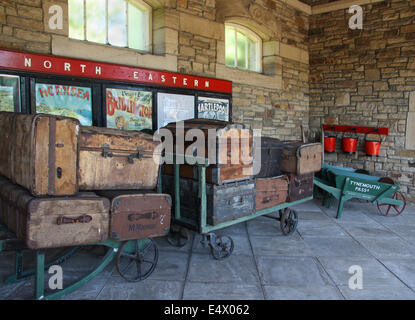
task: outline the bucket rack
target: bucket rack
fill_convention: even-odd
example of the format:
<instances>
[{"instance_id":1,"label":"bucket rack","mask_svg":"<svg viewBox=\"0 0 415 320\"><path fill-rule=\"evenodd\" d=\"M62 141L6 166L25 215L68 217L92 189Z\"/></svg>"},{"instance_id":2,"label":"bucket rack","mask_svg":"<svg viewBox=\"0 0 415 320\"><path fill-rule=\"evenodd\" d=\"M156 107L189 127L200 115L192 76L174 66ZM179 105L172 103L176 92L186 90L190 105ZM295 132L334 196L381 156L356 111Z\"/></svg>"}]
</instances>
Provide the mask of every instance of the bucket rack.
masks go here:
<instances>
[{"instance_id":1,"label":"bucket rack","mask_svg":"<svg viewBox=\"0 0 415 320\"><path fill-rule=\"evenodd\" d=\"M322 139L323 149L327 152L335 152L335 147L336 137L325 137L325 132L334 132L346 134L347 133L360 134L364 134L367 136L368 134L379 135L379 137L389 135L389 128L373 127L360 126L346 125L337 125L324 124L322 127ZM342 137L347 141L343 141L343 148L346 153L352 154L356 153L357 142L358 140L357 138L347 137ZM366 140L366 154L369 156L377 156L379 152L381 141L370 141Z\"/></svg>"}]
</instances>

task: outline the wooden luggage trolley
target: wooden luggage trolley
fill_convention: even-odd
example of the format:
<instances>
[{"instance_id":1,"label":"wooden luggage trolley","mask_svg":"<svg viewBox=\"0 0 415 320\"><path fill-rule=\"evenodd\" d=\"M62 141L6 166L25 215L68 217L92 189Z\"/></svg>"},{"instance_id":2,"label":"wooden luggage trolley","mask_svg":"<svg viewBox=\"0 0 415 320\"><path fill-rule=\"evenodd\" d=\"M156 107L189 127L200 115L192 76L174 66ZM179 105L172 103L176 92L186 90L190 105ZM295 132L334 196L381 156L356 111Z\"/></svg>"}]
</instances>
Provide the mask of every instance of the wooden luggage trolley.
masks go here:
<instances>
[{"instance_id":1,"label":"wooden luggage trolley","mask_svg":"<svg viewBox=\"0 0 415 320\"><path fill-rule=\"evenodd\" d=\"M197 169L199 178L197 182L198 188L198 196L200 200L200 213L197 219L190 219L182 215L180 193L180 173L181 163L185 163L185 159L183 155L173 154L166 154L166 159L174 160L174 215L172 215L172 230L168 237L170 244L180 247L184 246L190 238L187 229L195 231L202 235L202 244L205 248L209 248L214 259L221 260L227 258L232 254L234 247L234 243L231 237L222 235L217 235L215 232L228 227L254 219L261 216L268 217L280 221L281 230L286 235L292 234L296 229L298 222L298 216L295 210L289 208L295 205L312 200L313 196L308 197L297 201L284 203L259 211L254 212L252 214L214 225L208 224L207 209L207 193L206 170L209 165L208 160L195 157L196 162L193 166ZM271 213L279 212L279 217L270 216ZM161 192L162 183L159 183L159 192Z\"/></svg>"}]
</instances>

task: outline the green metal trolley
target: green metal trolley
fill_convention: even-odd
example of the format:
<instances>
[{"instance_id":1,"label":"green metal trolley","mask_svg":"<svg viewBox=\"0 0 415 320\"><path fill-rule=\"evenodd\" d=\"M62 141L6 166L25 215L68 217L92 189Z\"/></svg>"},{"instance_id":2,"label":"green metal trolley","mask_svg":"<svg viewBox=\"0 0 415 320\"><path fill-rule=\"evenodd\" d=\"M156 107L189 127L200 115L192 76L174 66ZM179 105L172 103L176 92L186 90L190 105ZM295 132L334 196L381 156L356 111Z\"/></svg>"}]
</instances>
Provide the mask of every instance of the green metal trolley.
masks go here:
<instances>
[{"instance_id":1,"label":"green metal trolley","mask_svg":"<svg viewBox=\"0 0 415 320\"><path fill-rule=\"evenodd\" d=\"M234 247L234 243L231 237L215 234L219 230L263 216L269 218L280 221L281 230L286 235L292 234L296 229L298 222L298 216L295 210L289 208L295 205L312 200L313 196L294 202L287 202L255 213L247 216L241 217L231 221L224 222L214 226L208 224L207 219L207 201L206 170L209 165L209 161L204 158L193 157L196 163L187 163L198 167L198 195L200 199L200 214L198 220L183 217L181 213L180 196L180 168L181 164L186 163L186 159L183 155L171 154L166 154L166 160L174 164L174 214L172 217L172 229L168 237L169 243L174 246L181 247L185 245L190 238L188 229L198 232L202 237L201 243L205 248L209 248L213 257L218 260L225 259L231 255ZM270 214L279 212L279 217L271 216ZM162 192L161 181L159 181L159 192Z\"/></svg>"},{"instance_id":2,"label":"green metal trolley","mask_svg":"<svg viewBox=\"0 0 415 320\"><path fill-rule=\"evenodd\" d=\"M87 246L79 246L68 249L66 253L59 257L48 263L45 262L45 250L35 250L36 260L34 269L24 270L23 260L24 252L28 249L23 241L16 239L15 235L2 225L0 225L0 252L15 251L15 269L14 274L8 277L5 281L6 284L11 284L26 280L35 277L34 298L37 300L56 300L76 290L94 278L108 266L111 262L115 260L116 268L122 278L129 282L139 282L149 277L156 267L158 260L158 248L152 239L133 240L124 242L119 242L111 240L101 243L94 244L91 246L103 246L107 248L107 252L91 272L76 282L60 290L56 290L50 293L46 294L45 285L45 275L51 266L56 265L60 265L69 259L81 249Z\"/></svg>"}]
</instances>

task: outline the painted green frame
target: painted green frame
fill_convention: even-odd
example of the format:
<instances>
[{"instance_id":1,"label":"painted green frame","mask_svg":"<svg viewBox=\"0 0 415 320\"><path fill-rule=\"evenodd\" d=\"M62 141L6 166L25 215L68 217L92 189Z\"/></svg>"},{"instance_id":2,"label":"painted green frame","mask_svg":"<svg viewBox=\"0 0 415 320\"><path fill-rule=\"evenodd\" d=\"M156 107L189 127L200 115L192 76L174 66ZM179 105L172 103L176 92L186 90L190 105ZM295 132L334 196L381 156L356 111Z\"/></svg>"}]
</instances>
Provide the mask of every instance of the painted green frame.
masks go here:
<instances>
[{"instance_id":1,"label":"painted green frame","mask_svg":"<svg viewBox=\"0 0 415 320\"><path fill-rule=\"evenodd\" d=\"M198 178L199 176L198 184L199 188L198 193L201 200L200 218L197 224L193 220L185 218L181 216L180 197L180 165L186 163L186 159L183 155L173 154L166 154L166 160L174 164L174 179L175 201L175 208L174 221L185 225L189 225L199 230L200 234L206 234L244 222L249 221L258 217L282 210L289 207L312 200L313 196L297 201L284 203L255 213L255 214L239 218L234 220L221 223L215 226L212 226L207 223L207 204L206 169L209 165L209 161L204 158L192 158L196 160L196 164L187 163L198 167ZM159 187L161 188L161 183L159 183Z\"/></svg>"}]
</instances>

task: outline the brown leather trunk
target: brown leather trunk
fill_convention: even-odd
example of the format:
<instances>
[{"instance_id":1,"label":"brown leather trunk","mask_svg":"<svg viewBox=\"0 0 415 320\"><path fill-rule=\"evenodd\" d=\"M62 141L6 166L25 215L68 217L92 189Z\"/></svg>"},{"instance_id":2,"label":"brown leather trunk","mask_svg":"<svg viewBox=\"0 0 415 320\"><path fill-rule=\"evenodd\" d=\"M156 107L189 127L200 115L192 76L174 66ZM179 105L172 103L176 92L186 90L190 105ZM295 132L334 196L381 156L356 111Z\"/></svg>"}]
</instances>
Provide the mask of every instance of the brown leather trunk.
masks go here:
<instances>
[{"instance_id":1,"label":"brown leather trunk","mask_svg":"<svg viewBox=\"0 0 415 320\"><path fill-rule=\"evenodd\" d=\"M0 173L15 183L26 188L35 196L54 196L73 195L78 191L76 177L79 122L75 119L41 114L33 115L0 112L0 131L2 135L0 142L1 155L0 160Z\"/></svg>"},{"instance_id":2,"label":"brown leather trunk","mask_svg":"<svg viewBox=\"0 0 415 320\"><path fill-rule=\"evenodd\" d=\"M155 189L157 185L160 164L161 153L155 153L156 147L161 143L153 141L153 136L137 131L123 131L114 129L91 127L81 127L81 132L79 142L79 158L78 181L80 190L102 190Z\"/></svg>"},{"instance_id":3,"label":"brown leather trunk","mask_svg":"<svg viewBox=\"0 0 415 320\"><path fill-rule=\"evenodd\" d=\"M227 122L214 120L200 119L184 120L184 138L187 134L192 137L190 130L197 129L203 131L205 152L206 153L197 155L206 158L213 164L206 169L206 180L208 183L220 185L233 182L248 180L253 177L253 164L251 159L253 151L253 136L252 131L242 124L234 124ZM181 165L180 172L180 177L197 180L198 176L197 168L187 165ZM196 137L191 141L184 141L184 151L176 150L176 153L184 153L192 155L201 150L195 150ZM173 133L175 148L177 140L176 123L172 123L163 128L169 130ZM173 176L174 172L172 165L164 165L163 173ZM209 141L208 135L210 130L216 132L216 137Z\"/></svg>"},{"instance_id":4,"label":"brown leather trunk","mask_svg":"<svg viewBox=\"0 0 415 320\"><path fill-rule=\"evenodd\" d=\"M256 178L256 211L259 211L273 207L286 202L288 194L288 176L278 176L280 177L266 178Z\"/></svg>"},{"instance_id":5,"label":"brown leather trunk","mask_svg":"<svg viewBox=\"0 0 415 320\"><path fill-rule=\"evenodd\" d=\"M120 241L126 241L140 239L160 237L166 236L169 232L171 219L171 207L172 201L170 196L166 194L146 193L137 193L136 191L126 192L119 192L107 191L98 193L110 199L111 199L110 236L113 240Z\"/></svg>"},{"instance_id":6,"label":"brown leather trunk","mask_svg":"<svg viewBox=\"0 0 415 320\"><path fill-rule=\"evenodd\" d=\"M2 212L7 214L6 225L11 231L15 233L18 239L25 241L27 246L31 249L43 249L92 244L106 241L108 237L109 223L109 200L92 193L82 193L75 196L67 197L50 197L34 198L26 189L8 182L3 184L0 190L0 195L2 202Z\"/></svg>"},{"instance_id":7,"label":"brown leather trunk","mask_svg":"<svg viewBox=\"0 0 415 320\"><path fill-rule=\"evenodd\" d=\"M299 176L292 174L288 174L289 182L289 187L288 202L292 202L304 199L313 196L313 191L314 183L313 185L314 173Z\"/></svg>"},{"instance_id":8,"label":"brown leather trunk","mask_svg":"<svg viewBox=\"0 0 415 320\"><path fill-rule=\"evenodd\" d=\"M288 173L292 173L298 175L303 175L320 171L322 167L322 147L321 143L304 144L300 142L298 143L288 143L284 145L284 147L281 159L281 171Z\"/></svg>"}]
</instances>

